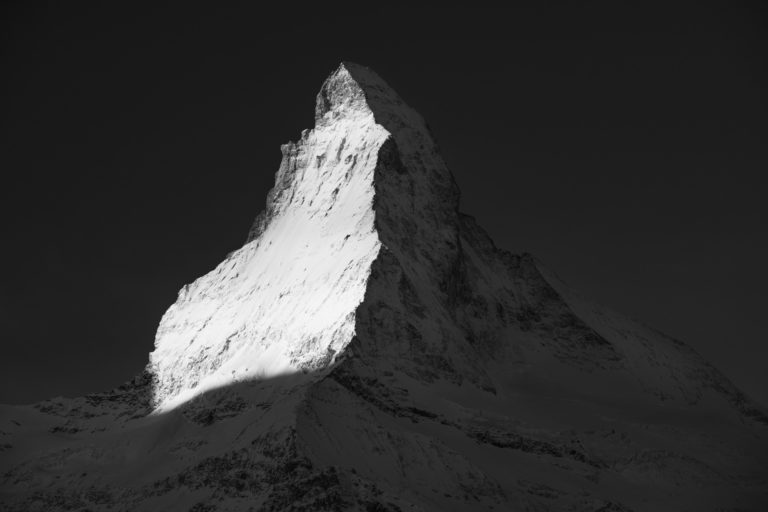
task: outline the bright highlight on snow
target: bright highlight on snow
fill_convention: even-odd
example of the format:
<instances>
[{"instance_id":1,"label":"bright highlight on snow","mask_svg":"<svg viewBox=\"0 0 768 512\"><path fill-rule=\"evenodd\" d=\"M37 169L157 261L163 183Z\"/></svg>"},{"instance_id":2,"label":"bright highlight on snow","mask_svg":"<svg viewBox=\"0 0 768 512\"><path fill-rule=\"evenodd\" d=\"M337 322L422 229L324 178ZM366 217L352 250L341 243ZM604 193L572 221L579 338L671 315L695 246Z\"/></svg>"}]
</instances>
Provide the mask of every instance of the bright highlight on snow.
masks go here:
<instances>
[{"instance_id":1,"label":"bright highlight on snow","mask_svg":"<svg viewBox=\"0 0 768 512\"><path fill-rule=\"evenodd\" d=\"M317 369L332 363L354 335L355 310L363 299L372 261L376 258L381 244L374 228L374 170L379 149L390 134L376 122L362 91L343 65L326 81L325 94L318 97L316 128L303 132L300 141L282 146L283 159L264 214L258 220L249 242L224 260L217 268L184 288L164 316L157 332L154 352L150 353L150 368L156 377L154 396L156 412L170 409L208 390L237 381Z\"/></svg>"}]
</instances>

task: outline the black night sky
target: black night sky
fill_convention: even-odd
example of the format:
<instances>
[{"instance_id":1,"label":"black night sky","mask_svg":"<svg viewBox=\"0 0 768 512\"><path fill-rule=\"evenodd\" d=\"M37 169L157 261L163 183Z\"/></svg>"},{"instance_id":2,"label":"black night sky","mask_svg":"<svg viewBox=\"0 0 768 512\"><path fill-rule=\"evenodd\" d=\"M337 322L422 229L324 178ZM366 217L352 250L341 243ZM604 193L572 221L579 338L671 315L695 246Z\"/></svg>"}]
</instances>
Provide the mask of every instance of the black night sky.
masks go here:
<instances>
[{"instance_id":1,"label":"black night sky","mask_svg":"<svg viewBox=\"0 0 768 512\"><path fill-rule=\"evenodd\" d=\"M701 4L641 10L589 3L567 9L505 10L347 10L336 4L311 12L292 4L281 11L263 11L253 1L238 8L193 8L188 4L149 9L111 2L82 7L64 3L38 8L7 5L2 15L2 186L2 284L0 294L2 403L26 403L58 395L76 395L113 388L142 370L159 320L182 286L212 269L226 254L243 243L252 220L261 209L280 161L279 147L313 125L314 96L327 75L346 59L372 67L429 121L462 190L463 210L477 217L501 248L534 253L571 285L595 299L689 343L751 395L768 404L766 305L768 248L765 176L768 166L767 11L726 1L718 9Z\"/></svg>"}]
</instances>

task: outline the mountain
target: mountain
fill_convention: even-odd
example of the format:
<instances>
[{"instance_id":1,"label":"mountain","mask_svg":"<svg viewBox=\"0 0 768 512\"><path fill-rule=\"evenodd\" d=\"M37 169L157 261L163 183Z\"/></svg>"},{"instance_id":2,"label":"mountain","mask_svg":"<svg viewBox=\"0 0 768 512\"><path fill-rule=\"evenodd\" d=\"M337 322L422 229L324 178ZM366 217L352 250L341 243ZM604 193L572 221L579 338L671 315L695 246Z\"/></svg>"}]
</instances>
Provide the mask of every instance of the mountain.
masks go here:
<instances>
[{"instance_id":1,"label":"mountain","mask_svg":"<svg viewBox=\"0 0 768 512\"><path fill-rule=\"evenodd\" d=\"M193 510L542 511L764 510L768 502L768 415L686 344L584 299L528 254L515 255L498 248L472 217L459 212L459 191L425 122L371 69L345 62L325 81L317 97L315 127L282 148L283 159L263 213L256 220L245 243L209 273L183 289L161 320L145 372L116 390L72 399L58 398L28 406L3 406L0 416L1 498L5 510Z\"/></svg>"}]
</instances>

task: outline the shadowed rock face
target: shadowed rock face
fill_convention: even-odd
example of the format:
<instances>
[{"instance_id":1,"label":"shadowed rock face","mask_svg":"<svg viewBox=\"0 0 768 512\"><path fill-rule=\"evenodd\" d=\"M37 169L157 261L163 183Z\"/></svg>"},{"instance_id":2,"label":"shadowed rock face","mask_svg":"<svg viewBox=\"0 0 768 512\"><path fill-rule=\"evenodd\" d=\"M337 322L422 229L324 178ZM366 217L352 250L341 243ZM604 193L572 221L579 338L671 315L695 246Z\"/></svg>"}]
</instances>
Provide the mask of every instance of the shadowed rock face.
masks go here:
<instances>
[{"instance_id":1,"label":"shadowed rock face","mask_svg":"<svg viewBox=\"0 0 768 512\"><path fill-rule=\"evenodd\" d=\"M315 128L283 148L284 157L264 212L257 218L245 244L210 273L184 288L162 320L146 372L112 392L1 409L2 502L8 510L605 510L763 510L768 502L768 422L765 413L685 344L579 297L529 255L512 255L496 247L474 220L458 211L459 192L422 118L371 70L346 62L325 81L317 98Z\"/></svg>"}]
</instances>

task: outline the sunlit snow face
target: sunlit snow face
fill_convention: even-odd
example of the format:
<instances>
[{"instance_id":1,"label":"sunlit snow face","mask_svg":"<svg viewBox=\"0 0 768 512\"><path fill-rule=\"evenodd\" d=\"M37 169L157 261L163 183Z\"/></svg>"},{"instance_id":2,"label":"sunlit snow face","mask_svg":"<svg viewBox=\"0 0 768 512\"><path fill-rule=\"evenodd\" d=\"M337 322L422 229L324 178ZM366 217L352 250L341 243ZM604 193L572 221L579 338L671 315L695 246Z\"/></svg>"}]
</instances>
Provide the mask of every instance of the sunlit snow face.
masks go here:
<instances>
[{"instance_id":1,"label":"sunlit snow face","mask_svg":"<svg viewBox=\"0 0 768 512\"><path fill-rule=\"evenodd\" d=\"M427 171L445 166L434 159L434 144L422 118L410 108L379 77L366 68L341 66L324 84L317 99L315 129L303 132L300 141L283 145L283 159L267 201L267 209L254 228L248 242L209 273L183 289L176 303L163 316L148 367L155 377L154 402L157 411L168 410L208 390L243 380L267 378L286 374L319 370L333 363L355 334L356 310L364 298L371 266L382 245L374 221L375 175L388 140L405 162L419 166L422 176L429 176L429 183L409 184L406 190L389 191L397 203L407 191L411 208L434 213L434 205L422 205L419 198L430 187L450 188L452 181Z\"/></svg>"},{"instance_id":2,"label":"sunlit snow face","mask_svg":"<svg viewBox=\"0 0 768 512\"><path fill-rule=\"evenodd\" d=\"M320 369L331 363L354 335L355 309L362 302L371 265L381 245L374 227L373 180L378 150L390 134L376 123L371 112L342 103L340 109L327 111L316 129L305 133L299 143L283 146L284 156L268 206L269 219L261 235L230 255L218 267L182 290L176 303L165 313L156 336L156 349L150 356L150 367L156 377L154 396L157 411L168 410L206 391L240 380L266 378L289 373Z\"/></svg>"}]
</instances>

